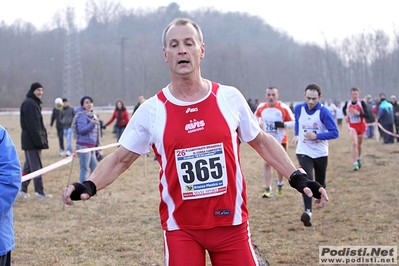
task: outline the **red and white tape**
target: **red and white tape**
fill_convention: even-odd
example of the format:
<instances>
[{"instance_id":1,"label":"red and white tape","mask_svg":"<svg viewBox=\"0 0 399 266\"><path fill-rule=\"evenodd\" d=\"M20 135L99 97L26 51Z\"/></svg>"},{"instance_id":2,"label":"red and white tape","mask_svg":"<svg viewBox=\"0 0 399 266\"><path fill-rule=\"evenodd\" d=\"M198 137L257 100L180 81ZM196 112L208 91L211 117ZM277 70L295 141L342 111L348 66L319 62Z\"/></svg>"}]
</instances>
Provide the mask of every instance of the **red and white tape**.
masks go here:
<instances>
[{"instance_id":1,"label":"red and white tape","mask_svg":"<svg viewBox=\"0 0 399 266\"><path fill-rule=\"evenodd\" d=\"M374 122L372 123L368 123L367 126L377 125L382 131L389 135L391 135L395 137L399 137L399 134L396 134L387 130L378 122Z\"/></svg>"}]
</instances>

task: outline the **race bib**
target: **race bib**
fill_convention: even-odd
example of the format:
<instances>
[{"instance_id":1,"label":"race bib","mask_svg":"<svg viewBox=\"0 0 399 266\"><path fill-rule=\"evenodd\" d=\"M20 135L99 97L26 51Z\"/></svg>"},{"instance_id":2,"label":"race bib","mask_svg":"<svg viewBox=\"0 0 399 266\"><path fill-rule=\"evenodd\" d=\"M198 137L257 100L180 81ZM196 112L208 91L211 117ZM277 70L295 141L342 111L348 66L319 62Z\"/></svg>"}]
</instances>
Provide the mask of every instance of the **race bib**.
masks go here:
<instances>
[{"instance_id":1,"label":"race bib","mask_svg":"<svg viewBox=\"0 0 399 266\"><path fill-rule=\"evenodd\" d=\"M272 122L264 121L264 131L270 134L276 135L277 133L277 127L276 129L274 121Z\"/></svg>"},{"instance_id":2,"label":"race bib","mask_svg":"<svg viewBox=\"0 0 399 266\"><path fill-rule=\"evenodd\" d=\"M223 143L214 144L175 150L175 155L177 171L181 189L182 200L196 199L221 195L227 192L227 177L225 156L223 147Z\"/></svg>"},{"instance_id":3,"label":"race bib","mask_svg":"<svg viewBox=\"0 0 399 266\"><path fill-rule=\"evenodd\" d=\"M311 132L315 133L317 136L318 130L318 125L316 123L308 125L306 124L305 123L302 127L303 133L303 143L312 144L316 144L320 142L320 140L316 139L306 139L305 134L305 133L310 131Z\"/></svg>"},{"instance_id":4,"label":"race bib","mask_svg":"<svg viewBox=\"0 0 399 266\"><path fill-rule=\"evenodd\" d=\"M359 115L349 114L350 118L350 123L360 123L361 121L361 117Z\"/></svg>"}]
</instances>

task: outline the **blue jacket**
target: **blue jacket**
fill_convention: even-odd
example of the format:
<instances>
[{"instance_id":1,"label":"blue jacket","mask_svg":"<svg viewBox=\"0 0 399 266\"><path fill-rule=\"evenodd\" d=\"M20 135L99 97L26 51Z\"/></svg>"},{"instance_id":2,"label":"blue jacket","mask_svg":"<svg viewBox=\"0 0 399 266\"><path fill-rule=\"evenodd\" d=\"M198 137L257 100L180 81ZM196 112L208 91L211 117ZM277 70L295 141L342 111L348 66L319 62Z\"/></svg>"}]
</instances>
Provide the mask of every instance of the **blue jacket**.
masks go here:
<instances>
[{"instance_id":1,"label":"blue jacket","mask_svg":"<svg viewBox=\"0 0 399 266\"><path fill-rule=\"evenodd\" d=\"M81 107L77 107L75 110L76 122L77 140L77 144L90 147L96 147L99 143L99 129L98 124L95 124L92 120L93 116L94 116L92 112L89 112L85 110L85 109Z\"/></svg>"},{"instance_id":2,"label":"blue jacket","mask_svg":"<svg viewBox=\"0 0 399 266\"><path fill-rule=\"evenodd\" d=\"M19 191L21 184L21 170L20 163L16 149L11 138L4 127L0 126L0 200L0 256L4 255L15 248L13 222L13 206Z\"/></svg>"},{"instance_id":3,"label":"blue jacket","mask_svg":"<svg viewBox=\"0 0 399 266\"><path fill-rule=\"evenodd\" d=\"M386 125L393 124L394 122L394 116L393 109L393 105L385 99L382 99L378 107L378 120L381 125Z\"/></svg>"}]
</instances>

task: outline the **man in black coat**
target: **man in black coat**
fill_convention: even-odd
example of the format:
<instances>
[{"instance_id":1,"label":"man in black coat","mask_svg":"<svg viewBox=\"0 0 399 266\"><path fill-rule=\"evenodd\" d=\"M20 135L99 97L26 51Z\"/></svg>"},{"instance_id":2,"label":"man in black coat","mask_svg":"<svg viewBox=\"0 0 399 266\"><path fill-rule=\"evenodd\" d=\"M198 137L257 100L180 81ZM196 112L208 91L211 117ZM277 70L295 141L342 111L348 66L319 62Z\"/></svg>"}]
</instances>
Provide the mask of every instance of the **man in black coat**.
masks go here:
<instances>
[{"instance_id":1,"label":"man in black coat","mask_svg":"<svg viewBox=\"0 0 399 266\"><path fill-rule=\"evenodd\" d=\"M25 161L22 174L23 175L36 171L42 168L42 160L41 158L42 150L49 148L47 136L47 132L44 126L43 119L41 112L41 98L43 94L43 88L41 84L35 81L31 86L20 108L21 141L22 149L25 153ZM35 197L40 198L51 198L51 195L45 194L41 175L34 178ZM22 183L20 192L19 193L19 197L24 198L30 197L27 192L30 179Z\"/></svg>"}]
</instances>

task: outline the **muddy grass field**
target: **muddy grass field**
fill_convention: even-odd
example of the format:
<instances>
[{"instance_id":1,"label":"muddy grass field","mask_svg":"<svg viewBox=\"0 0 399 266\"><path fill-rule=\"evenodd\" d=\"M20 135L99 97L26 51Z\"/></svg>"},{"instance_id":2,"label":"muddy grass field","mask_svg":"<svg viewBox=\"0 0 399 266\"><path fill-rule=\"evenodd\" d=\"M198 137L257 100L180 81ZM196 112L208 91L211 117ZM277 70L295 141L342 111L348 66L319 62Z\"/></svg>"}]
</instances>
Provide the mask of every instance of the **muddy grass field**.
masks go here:
<instances>
[{"instance_id":1,"label":"muddy grass field","mask_svg":"<svg viewBox=\"0 0 399 266\"><path fill-rule=\"evenodd\" d=\"M319 257L319 246L350 246L397 245L399 237L399 213L398 209L399 191L399 144L384 145L374 139L366 139L363 146L363 168L356 172L352 171L352 163L350 157L350 140L344 123L339 139L330 141L330 152L327 176L327 191L331 200L323 209L313 209L313 227L304 227L300 220L302 209L302 196L289 186L288 182L284 181L284 197L265 199L261 197L264 188L262 160L246 143L242 145L242 163L247 182L250 225L254 243L272 265L318 265ZM71 182L78 182L79 164L76 158L72 164L68 164L43 175L45 192L53 195L52 199L33 199L34 190L32 181L29 187L30 199L17 199L14 208L14 222L16 238L16 247L12 253L12 264L16 266L35 265L51 266L72 265L129 265L152 266L163 265L163 241L158 212L159 195L157 174L159 167L151 154L148 158L143 156L110 186L86 202L78 202L73 206L64 206L61 201L61 190L66 184L71 170ZM58 154L58 146L55 128L50 129L50 115L44 115L45 122L49 135L50 149L43 151L43 166L51 165L62 159ZM0 115L0 122L10 133L18 150L21 162L25 161L20 146L19 115ZM103 145L116 142L109 126L105 131L102 140ZM295 147L290 145L287 152L296 165ZM107 121L111 114L101 112L101 118ZM113 152L115 147L104 151L105 155Z\"/></svg>"}]
</instances>

